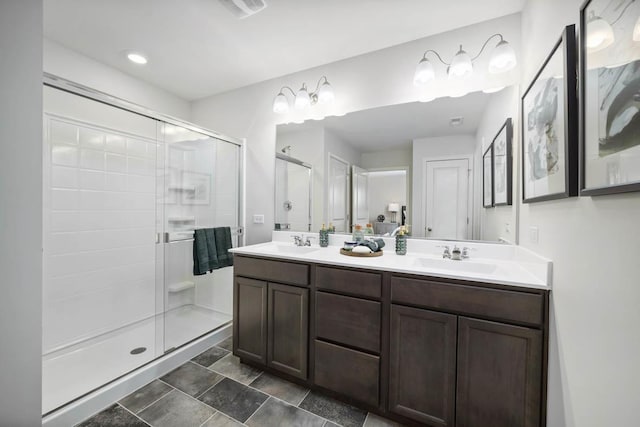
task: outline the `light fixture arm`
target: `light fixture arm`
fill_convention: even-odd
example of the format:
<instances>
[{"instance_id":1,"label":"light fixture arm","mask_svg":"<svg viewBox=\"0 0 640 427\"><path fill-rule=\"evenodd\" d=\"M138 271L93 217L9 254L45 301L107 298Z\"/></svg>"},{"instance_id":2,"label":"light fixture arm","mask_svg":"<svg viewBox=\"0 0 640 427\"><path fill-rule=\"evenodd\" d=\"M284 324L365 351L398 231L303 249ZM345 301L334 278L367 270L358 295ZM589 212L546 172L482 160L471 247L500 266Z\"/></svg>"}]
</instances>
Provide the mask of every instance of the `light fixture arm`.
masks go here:
<instances>
[{"instance_id":1,"label":"light fixture arm","mask_svg":"<svg viewBox=\"0 0 640 427\"><path fill-rule=\"evenodd\" d=\"M292 95L295 99L296 94L294 90L288 86L284 86L280 89L280 93L283 93L284 90L287 89L291 92Z\"/></svg>"},{"instance_id":2,"label":"light fixture arm","mask_svg":"<svg viewBox=\"0 0 640 427\"><path fill-rule=\"evenodd\" d=\"M434 50L428 49L430 50L425 51L422 59L427 59L427 54L431 52L431 53L435 54L439 61L445 65L450 66L450 63L445 62L439 54Z\"/></svg>"},{"instance_id":3,"label":"light fixture arm","mask_svg":"<svg viewBox=\"0 0 640 427\"><path fill-rule=\"evenodd\" d=\"M327 78L323 75L318 81L316 87L316 89L312 92L310 92L310 96L317 95L318 92L320 88L320 86L323 80L324 80L325 83L329 83Z\"/></svg>"},{"instance_id":4,"label":"light fixture arm","mask_svg":"<svg viewBox=\"0 0 640 427\"><path fill-rule=\"evenodd\" d=\"M477 55L471 58L472 61L474 61L482 54L489 42L491 40L496 37L499 37L500 39L499 43L504 41L502 34L498 33L496 33L489 37L484 43L482 47Z\"/></svg>"}]
</instances>

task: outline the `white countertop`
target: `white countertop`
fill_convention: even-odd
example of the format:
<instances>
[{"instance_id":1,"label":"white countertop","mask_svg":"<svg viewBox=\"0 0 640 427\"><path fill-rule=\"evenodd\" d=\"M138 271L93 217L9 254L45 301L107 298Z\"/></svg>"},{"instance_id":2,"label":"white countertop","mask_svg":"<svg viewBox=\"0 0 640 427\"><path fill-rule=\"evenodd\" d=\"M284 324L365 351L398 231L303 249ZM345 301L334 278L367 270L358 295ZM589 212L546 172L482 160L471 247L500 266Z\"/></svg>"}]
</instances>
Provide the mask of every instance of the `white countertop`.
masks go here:
<instances>
[{"instance_id":1,"label":"white countertop","mask_svg":"<svg viewBox=\"0 0 640 427\"><path fill-rule=\"evenodd\" d=\"M345 240L351 240L348 235L331 235L330 246L325 248L318 247L316 238L311 247L297 247L292 243L294 235L317 236L317 233L299 233L279 231L273 233L273 238L271 242L231 249L234 254L257 256L338 266L362 268L368 269L490 283L548 290L551 288L551 261L519 246L473 242L460 242L414 239L408 239L406 256L395 255L394 238L385 238L386 245L382 256L365 258L341 255L339 250ZM442 258L442 245L465 247L470 248L470 258L460 261L456 261Z\"/></svg>"}]
</instances>

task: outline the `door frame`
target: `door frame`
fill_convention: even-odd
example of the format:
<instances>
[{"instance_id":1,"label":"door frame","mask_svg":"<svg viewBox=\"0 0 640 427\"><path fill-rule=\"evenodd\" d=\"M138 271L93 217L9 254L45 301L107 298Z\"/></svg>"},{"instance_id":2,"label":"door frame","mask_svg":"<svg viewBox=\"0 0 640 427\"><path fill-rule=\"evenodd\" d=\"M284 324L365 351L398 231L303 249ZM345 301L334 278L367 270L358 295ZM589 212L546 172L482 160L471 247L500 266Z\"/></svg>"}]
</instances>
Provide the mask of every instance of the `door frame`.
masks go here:
<instances>
[{"instance_id":1,"label":"door frame","mask_svg":"<svg viewBox=\"0 0 640 427\"><path fill-rule=\"evenodd\" d=\"M351 163L334 153L328 152L327 157L325 184L326 184L324 193L325 207L324 209L325 213L325 220L324 222L328 224L330 221L329 191L331 182L330 175L330 164L332 159L336 160L346 165L346 179L345 186L346 184L345 201L345 228L344 233L350 233L352 225L351 220Z\"/></svg>"},{"instance_id":2,"label":"door frame","mask_svg":"<svg viewBox=\"0 0 640 427\"><path fill-rule=\"evenodd\" d=\"M422 176L421 213L422 231L424 237L428 237L426 234L426 210L427 188L426 182L427 180L427 162L442 161L467 160L468 170L467 203L467 215L468 221L465 239L468 240L472 239L473 226L475 221L473 208L474 198L474 193L473 189L474 181L474 154L469 154L467 155L459 155L427 157L422 157Z\"/></svg>"}]
</instances>

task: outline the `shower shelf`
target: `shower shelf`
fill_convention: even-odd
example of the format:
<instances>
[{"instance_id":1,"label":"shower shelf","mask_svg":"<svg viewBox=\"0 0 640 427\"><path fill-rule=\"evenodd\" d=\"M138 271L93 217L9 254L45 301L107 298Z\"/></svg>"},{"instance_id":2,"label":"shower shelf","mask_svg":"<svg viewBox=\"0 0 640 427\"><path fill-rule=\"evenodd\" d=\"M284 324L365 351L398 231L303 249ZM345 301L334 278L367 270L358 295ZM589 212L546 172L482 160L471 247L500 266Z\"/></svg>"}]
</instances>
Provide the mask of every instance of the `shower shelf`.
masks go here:
<instances>
[{"instance_id":1,"label":"shower shelf","mask_svg":"<svg viewBox=\"0 0 640 427\"><path fill-rule=\"evenodd\" d=\"M191 192L195 192L195 186L187 186L173 185L169 185L168 188L171 191L180 191Z\"/></svg>"},{"instance_id":2,"label":"shower shelf","mask_svg":"<svg viewBox=\"0 0 640 427\"><path fill-rule=\"evenodd\" d=\"M175 217L169 217L168 220L170 222L195 222L195 217L191 216L177 216Z\"/></svg>"},{"instance_id":3,"label":"shower shelf","mask_svg":"<svg viewBox=\"0 0 640 427\"><path fill-rule=\"evenodd\" d=\"M168 292L171 293L175 293L187 290L195 287L195 286L194 282L190 281L184 281L178 283L172 284L167 287Z\"/></svg>"}]
</instances>

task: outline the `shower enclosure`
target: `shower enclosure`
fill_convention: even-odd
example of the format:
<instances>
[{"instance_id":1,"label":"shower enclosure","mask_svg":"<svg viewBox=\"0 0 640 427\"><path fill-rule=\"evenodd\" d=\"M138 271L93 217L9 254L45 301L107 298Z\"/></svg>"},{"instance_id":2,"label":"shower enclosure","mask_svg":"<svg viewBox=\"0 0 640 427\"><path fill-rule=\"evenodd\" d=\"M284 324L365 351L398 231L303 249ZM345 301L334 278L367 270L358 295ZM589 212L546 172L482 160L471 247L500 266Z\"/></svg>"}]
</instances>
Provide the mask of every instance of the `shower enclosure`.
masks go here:
<instances>
[{"instance_id":1,"label":"shower enclosure","mask_svg":"<svg viewBox=\"0 0 640 427\"><path fill-rule=\"evenodd\" d=\"M234 247L241 244L240 212L241 142L124 103L99 93L93 93L47 75L44 90L44 159L43 396L43 414L48 413L215 329L227 326L232 320L232 267L223 268L201 276L193 276L193 235L196 228L231 227Z\"/></svg>"}]
</instances>

